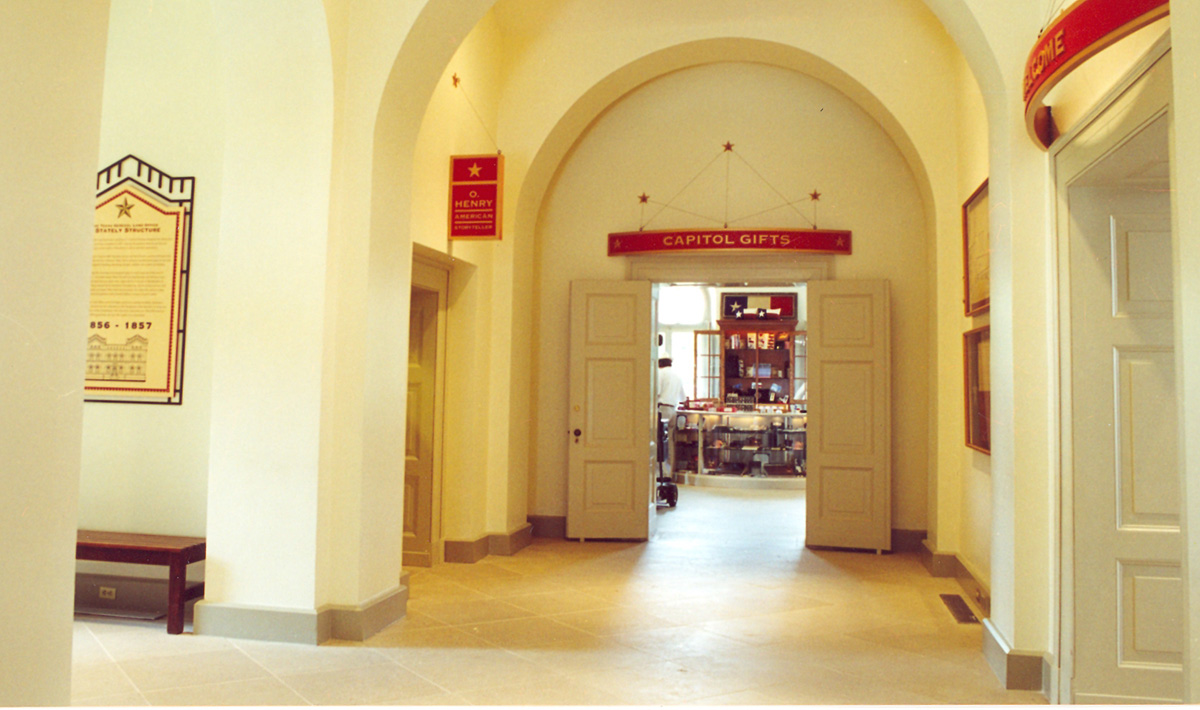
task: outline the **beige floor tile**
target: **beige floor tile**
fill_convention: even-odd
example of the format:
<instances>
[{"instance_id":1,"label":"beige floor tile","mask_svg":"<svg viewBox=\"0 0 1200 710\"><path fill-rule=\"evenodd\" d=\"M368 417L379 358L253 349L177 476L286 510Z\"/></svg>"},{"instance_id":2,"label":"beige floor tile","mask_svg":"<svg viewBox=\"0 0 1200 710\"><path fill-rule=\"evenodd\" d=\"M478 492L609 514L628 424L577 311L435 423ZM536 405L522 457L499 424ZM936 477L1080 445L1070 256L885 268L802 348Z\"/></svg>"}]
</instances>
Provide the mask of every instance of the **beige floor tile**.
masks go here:
<instances>
[{"instance_id":1,"label":"beige floor tile","mask_svg":"<svg viewBox=\"0 0 1200 710\"><path fill-rule=\"evenodd\" d=\"M160 706L293 706L306 704L304 699L276 678L259 678L250 680L147 692L146 696L151 705Z\"/></svg>"},{"instance_id":2,"label":"beige floor tile","mask_svg":"<svg viewBox=\"0 0 1200 710\"><path fill-rule=\"evenodd\" d=\"M571 627L549 618L531 617L527 618L464 626L460 628L497 646L511 650L566 645L586 646L595 640L594 635Z\"/></svg>"},{"instance_id":3,"label":"beige floor tile","mask_svg":"<svg viewBox=\"0 0 1200 710\"><path fill-rule=\"evenodd\" d=\"M664 628L653 628L618 634L612 637L615 641L646 652L666 660L695 656L706 656L723 657L730 654L735 654L750 648L748 644L692 626L679 626Z\"/></svg>"},{"instance_id":4,"label":"beige floor tile","mask_svg":"<svg viewBox=\"0 0 1200 710\"><path fill-rule=\"evenodd\" d=\"M442 688L456 693L530 682L541 682L551 686L554 682L553 675L548 669L506 650L495 647L485 648L460 648L426 649L420 654L402 653L396 656L397 663Z\"/></svg>"},{"instance_id":5,"label":"beige floor tile","mask_svg":"<svg viewBox=\"0 0 1200 710\"><path fill-rule=\"evenodd\" d=\"M124 707L147 706L150 704L140 693L134 692L132 693L126 693L89 698L80 700L72 699L72 706L79 707Z\"/></svg>"},{"instance_id":6,"label":"beige floor tile","mask_svg":"<svg viewBox=\"0 0 1200 710\"><path fill-rule=\"evenodd\" d=\"M72 664L84 666L100 662L109 662L113 660L94 635L86 625L81 623L75 623L73 627L72 656Z\"/></svg>"},{"instance_id":7,"label":"beige floor tile","mask_svg":"<svg viewBox=\"0 0 1200 710\"><path fill-rule=\"evenodd\" d=\"M572 706L609 705L619 704L620 700L615 694L567 679L557 679L551 684L539 681L466 692L461 694L465 701L473 705L494 706L500 705L517 706Z\"/></svg>"},{"instance_id":8,"label":"beige floor tile","mask_svg":"<svg viewBox=\"0 0 1200 710\"><path fill-rule=\"evenodd\" d=\"M311 645L238 640L234 642L241 651L274 675L283 675L354 668L388 662L387 657L370 648L357 646Z\"/></svg>"},{"instance_id":9,"label":"beige floor tile","mask_svg":"<svg viewBox=\"0 0 1200 710\"><path fill-rule=\"evenodd\" d=\"M367 645L392 660L417 657L424 653L456 648L494 648L493 644L459 627L442 626L388 634L382 633L368 640Z\"/></svg>"},{"instance_id":10,"label":"beige floor tile","mask_svg":"<svg viewBox=\"0 0 1200 710\"><path fill-rule=\"evenodd\" d=\"M729 706L748 707L781 704L785 704L777 698L767 695L758 690L748 690L735 693L724 694L716 696L699 698L682 704L695 704L705 706Z\"/></svg>"},{"instance_id":11,"label":"beige floor tile","mask_svg":"<svg viewBox=\"0 0 1200 710\"><path fill-rule=\"evenodd\" d=\"M612 602L582 591L564 587L560 590L552 592L541 592L508 597L503 601L537 615L548 615L578 612L594 611L615 606Z\"/></svg>"},{"instance_id":12,"label":"beige floor tile","mask_svg":"<svg viewBox=\"0 0 1200 710\"><path fill-rule=\"evenodd\" d=\"M147 623L134 624L98 622L88 624L88 628L94 633L97 640L114 660L120 661L188 654L205 651L226 651L234 649L230 641L220 637L196 635L190 632L176 635L167 634L164 627Z\"/></svg>"},{"instance_id":13,"label":"beige floor tile","mask_svg":"<svg viewBox=\"0 0 1200 710\"><path fill-rule=\"evenodd\" d=\"M400 704L411 698L420 698L444 694L444 689L408 670L391 663L386 663L357 668L280 676L279 680L309 703L323 705Z\"/></svg>"},{"instance_id":14,"label":"beige floor tile","mask_svg":"<svg viewBox=\"0 0 1200 710\"><path fill-rule=\"evenodd\" d=\"M586 645L569 644L531 648L513 649L513 653L557 674L572 677L604 671L615 671L643 666L660 661L661 657L615 642L612 637L596 637Z\"/></svg>"},{"instance_id":15,"label":"beige floor tile","mask_svg":"<svg viewBox=\"0 0 1200 710\"><path fill-rule=\"evenodd\" d=\"M592 687L610 692L618 696L623 704L647 705L668 704L698 700L707 697L753 689L750 681L709 671L697 672L679 664L667 661L656 662L629 668L600 671L576 676L577 680Z\"/></svg>"},{"instance_id":16,"label":"beige floor tile","mask_svg":"<svg viewBox=\"0 0 1200 710\"><path fill-rule=\"evenodd\" d=\"M73 703L84 700L121 694L136 694L138 689L116 662L110 661L93 661L88 664L73 664L71 696Z\"/></svg>"},{"instance_id":17,"label":"beige floor tile","mask_svg":"<svg viewBox=\"0 0 1200 710\"><path fill-rule=\"evenodd\" d=\"M554 615L549 618L568 626L600 636L628 633L649 628L662 628L680 625L678 622L673 622L643 610L630 607L611 607L603 609Z\"/></svg>"},{"instance_id":18,"label":"beige floor tile","mask_svg":"<svg viewBox=\"0 0 1200 710\"><path fill-rule=\"evenodd\" d=\"M167 689L253 679L266 676L266 671L239 650L231 648L223 651L205 651L194 653L142 658L120 662L120 666L138 688L144 692Z\"/></svg>"},{"instance_id":19,"label":"beige floor tile","mask_svg":"<svg viewBox=\"0 0 1200 710\"><path fill-rule=\"evenodd\" d=\"M456 602L439 601L435 602L409 602L414 610L434 620L451 626L469 624L474 624L534 616L531 612L500 600L490 599L482 599Z\"/></svg>"}]
</instances>

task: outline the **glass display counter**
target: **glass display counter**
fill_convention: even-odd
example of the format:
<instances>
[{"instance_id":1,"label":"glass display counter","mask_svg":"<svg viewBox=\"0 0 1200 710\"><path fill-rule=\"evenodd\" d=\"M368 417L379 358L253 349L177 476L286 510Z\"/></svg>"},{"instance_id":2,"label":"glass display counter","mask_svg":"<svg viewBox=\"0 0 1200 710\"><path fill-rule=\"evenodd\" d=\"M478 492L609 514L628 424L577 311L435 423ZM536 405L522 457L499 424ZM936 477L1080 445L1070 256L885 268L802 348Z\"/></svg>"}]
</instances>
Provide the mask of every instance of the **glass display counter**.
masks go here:
<instances>
[{"instance_id":1,"label":"glass display counter","mask_svg":"<svg viewBox=\"0 0 1200 710\"><path fill-rule=\"evenodd\" d=\"M724 412L683 410L675 428L675 472L703 476L753 478L802 478L806 471L806 414L801 412Z\"/></svg>"}]
</instances>

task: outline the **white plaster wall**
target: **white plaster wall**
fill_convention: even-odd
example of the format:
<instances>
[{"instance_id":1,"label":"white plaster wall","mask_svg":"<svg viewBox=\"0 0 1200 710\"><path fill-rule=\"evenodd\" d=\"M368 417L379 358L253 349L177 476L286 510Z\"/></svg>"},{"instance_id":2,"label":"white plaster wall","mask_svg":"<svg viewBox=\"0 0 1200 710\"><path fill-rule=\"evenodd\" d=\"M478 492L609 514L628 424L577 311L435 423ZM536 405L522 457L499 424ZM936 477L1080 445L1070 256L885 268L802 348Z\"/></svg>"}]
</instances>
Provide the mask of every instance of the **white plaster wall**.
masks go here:
<instances>
[{"instance_id":1,"label":"white plaster wall","mask_svg":"<svg viewBox=\"0 0 1200 710\"><path fill-rule=\"evenodd\" d=\"M539 313L535 375L538 382L537 515L565 514L566 464L567 301L570 280L582 278L625 278L625 260L606 257L606 233L640 227L638 195L645 190L655 202L665 202L700 175L673 204L684 210L724 218L726 186L722 142L733 141L738 158L729 158L729 218L743 217L782 203L772 186L794 200L817 188L823 194L815 212L820 226L854 231L854 256L835 258L836 278L887 278L893 283L894 431L894 527L923 530L926 523L928 377L924 368L901 365L926 361L930 305L927 275L932 267L924 209L910 169L892 142L869 116L833 88L790 70L755 64L733 63L698 66L661 77L629 94L596 121L564 162L544 204L538 228ZM787 208L740 223L752 226L811 226ZM681 212L665 212L651 228L721 226ZM813 204L799 207L811 219ZM715 157L719 162L712 170L702 170Z\"/></svg>"},{"instance_id":2,"label":"white plaster wall","mask_svg":"<svg viewBox=\"0 0 1200 710\"><path fill-rule=\"evenodd\" d=\"M213 2L226 88L226 135L219 247L217 252L210 461L207 532L209 549L205 599L197 608L197 626L201 623L203 606L225 604L311 610L315 607L318 477L324 301L330 193L333 92L329 35L321 3L277 3Z\"/></svg>"},{"instance_id":3,"label":"white plaster wall","mask_svg":"<svg viewBox=\"0 0 1200 710\"><path fill-rule=\"evenodd\" d=\"M0 706L70 705L74 548L79 486L82 397L95 178L99 141L108 4L49 0L22 0L0 4L0 124L0 182L5 188L0 204L0 339L4 365L0 380L0 473L4 493L0 497L0 564L5 583L0 589Z\"/></svg>"},{"instance_id":4,"label":"white plaster wall","mask_svg":"<svg viewBox=\"0 0 1200 710\"><path fill-rule=\"evenodd\" d=\"M99 169L132 153L170 175L196 178L182 406L85 403L79 525L93 529L199 536L205 535L215 284L215 262L219 233L225 109L220 55L209 2L158 4L145 0L115 0L110 14ZM126 571L143 577L165 571L138 565ZM115 566L90 564L91 571L112 572Z\"/></svg>"}]
</instances>

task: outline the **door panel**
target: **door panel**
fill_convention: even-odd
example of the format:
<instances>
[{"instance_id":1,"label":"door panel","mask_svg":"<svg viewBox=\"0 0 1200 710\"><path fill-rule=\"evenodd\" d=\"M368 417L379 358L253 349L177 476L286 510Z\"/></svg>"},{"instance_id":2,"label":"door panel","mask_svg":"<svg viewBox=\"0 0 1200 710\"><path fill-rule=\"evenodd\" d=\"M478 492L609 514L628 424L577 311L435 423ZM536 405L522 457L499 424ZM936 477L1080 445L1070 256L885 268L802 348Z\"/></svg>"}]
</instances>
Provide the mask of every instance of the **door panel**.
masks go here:
<instances>
[{"instance_id":1,"label":"door panel","mask_svg":"<svg viewBox=\"0 0 1200 710\"><path fill-rule=\"evenodd\" d=\"M434 457L434 418L436 371L436 355L439 294L414 287L410 309L405 476L404 480L403 561L407 565L428 566L432 564L432 536Z\"/></svg>"},{"instance_id":2,"label":"door panel","mask_svg":"<svg viewBox=\"0 0 1200 710\"><path fill-rule=\"evenodd\" d=\"M656 472L654 441L657 415L653 400L654 365L653 360L652 289L648 282L575 281L571 288L568 496L567 537L576 538L648 539L652 532L656 510L652 480Z\"/></svg>"},{"instance_id":3,"label":"door panel","mask_svg":"<svg viewBox=\"0 0 1200 710\"><path fill-rule=\"evenodd\" d=\"M890 293L887 281L810 282L808 286L808 459L806 545L887 550L891 548L890 329Z\"/></svg>"}]
</instances>

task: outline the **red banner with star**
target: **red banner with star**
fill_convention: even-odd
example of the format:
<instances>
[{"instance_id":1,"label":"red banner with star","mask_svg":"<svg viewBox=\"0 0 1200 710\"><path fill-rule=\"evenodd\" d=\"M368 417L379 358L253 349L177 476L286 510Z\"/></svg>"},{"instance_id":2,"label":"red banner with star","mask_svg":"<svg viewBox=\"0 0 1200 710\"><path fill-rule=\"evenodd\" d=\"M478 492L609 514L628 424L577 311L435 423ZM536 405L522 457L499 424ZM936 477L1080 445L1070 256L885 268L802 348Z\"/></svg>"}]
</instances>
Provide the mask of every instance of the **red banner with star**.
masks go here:
<instances>
[{"instance_id":1,"label":"red banner with star","mask_svg":"<svg viewBox=\"0 0 1200 710\"><path fill-rule=\"evenodd\" d=\"M450 160L450 184L448 226L449 239L500 239L502 228L503 174L503 156L498 154L486 155L452 156Z\"/></svg>"},{"instance_id":2,"label":"red banner with star","mask_svg":"<svg viewBox=\"0 0 1200 710\"><path fill-rule=\"evenodd\" d=\"M732 252L790 252L847 255L851 254L851 231L842 230L769 229L733 230L729 229L708 230L667 230L612 233L608 235L608 256L660 253Z\"/></svg>"}]
</instances>

